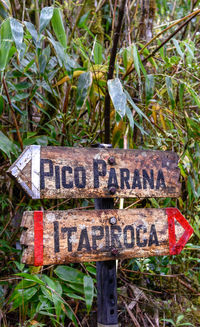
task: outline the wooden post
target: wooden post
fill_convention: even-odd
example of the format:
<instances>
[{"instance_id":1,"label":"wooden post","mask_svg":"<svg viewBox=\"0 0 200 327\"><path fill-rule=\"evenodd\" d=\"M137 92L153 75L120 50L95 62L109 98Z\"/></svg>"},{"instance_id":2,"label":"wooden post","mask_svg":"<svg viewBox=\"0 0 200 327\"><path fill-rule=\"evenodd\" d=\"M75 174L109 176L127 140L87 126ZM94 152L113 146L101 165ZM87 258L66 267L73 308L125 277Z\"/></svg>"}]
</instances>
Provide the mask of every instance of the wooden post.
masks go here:
<instances>
[{"instance_id":1,"label":"wooden post","mask_svg":"<svg viewBox=\"0 0 200 327\"><path fill-rule=\"evenodd\" d=\"M97 327L118 327L117 302L117 287L116 264L116 259L111 261L104 261L96 263L97 275ZM95 199L95 209L113 209L114 205L114 200L111 198L101 198L99 199ZM100 144L95 147L104 148L110 148L113 146L109 144ZM114 257L118 253L115 253L115 249L110 249ZM111 224L115 224L114 217L110 221ZM114 192L114 188L112 191Z\"/></svg>"}]
</instances>

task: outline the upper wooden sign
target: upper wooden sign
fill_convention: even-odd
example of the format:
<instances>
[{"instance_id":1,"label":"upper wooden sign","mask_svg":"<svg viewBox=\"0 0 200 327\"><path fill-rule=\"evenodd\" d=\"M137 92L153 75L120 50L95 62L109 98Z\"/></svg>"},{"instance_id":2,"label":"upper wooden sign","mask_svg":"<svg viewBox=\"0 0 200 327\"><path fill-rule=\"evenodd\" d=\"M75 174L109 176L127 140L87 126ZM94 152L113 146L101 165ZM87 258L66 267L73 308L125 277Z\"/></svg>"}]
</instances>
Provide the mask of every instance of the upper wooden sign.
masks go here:
<instances>
[{"instance_id":1,"label":"upper wooden sign","mask_svg":"<svg viewBox=\"0 0 200 327\"><path fill-rule=\"evenodd\" d=\"M21 155L9 169L8 173L15 178L22 187L33 199L48 198L65 198L69 197L76 198L122 197L179 197L180 191L178 160L178 156L173 152L169 152L142 150L133 150L97 148L80 148L58 147L42 147L38 145L31 145L26 148Z\"/></svg>"},{"instance_id":2,"label":"upper wooden sign","mask_svg":"<svg viewBox=\"0 0 200 327\"><path fill-rule=\"evenodd\" d=\"M38 266L52 264L62 264L71 262L97 261L138 257L145 257L161 255L176 254L180 253L186 243L191 235L193 230L186 220L176 208L169 208L165 209L147 209L113 210L115 209L85 211L79 210L57 211L45 211L25 212L23 216L22 226L29 229L23 232L21 238L21 243L29 246L24 252L22 260L25 263Z\"/></svg>"}]
</instances>

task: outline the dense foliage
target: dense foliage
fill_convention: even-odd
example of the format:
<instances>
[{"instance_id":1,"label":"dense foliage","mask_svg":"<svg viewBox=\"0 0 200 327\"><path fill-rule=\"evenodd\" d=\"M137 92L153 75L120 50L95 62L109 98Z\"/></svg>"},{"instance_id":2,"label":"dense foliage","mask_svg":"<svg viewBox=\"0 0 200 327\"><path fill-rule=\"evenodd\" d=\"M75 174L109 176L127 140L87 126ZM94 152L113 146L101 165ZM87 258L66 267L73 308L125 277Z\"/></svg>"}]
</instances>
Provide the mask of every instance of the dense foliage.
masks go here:
<instances>
[{"instance_id":1,"label":"dense foliage","mask_svg":"<svg viewBox=\"0 0 200 327\"><path fill-rule=\"evenodd\" d=\"M118 274L119 321L122 325L137 326L199 326L200 290L200 272L199 268L200 210L199 200L200 194L200 95L199 90L200 74L199 35L200 19L198 5L199 1L189 0L126 1L122 30L119 39L115 63L114 78L107 81L107 75L114 34L119 16L120 1L76 1L0 0L0 148L1 191L0 234L0 325L5 326L95 326L96 297L95 280L96 276L95 263L76 265L44 267L27 267L20 261L22 250L19 240L21 232L20 223L23 211L40 209L94 208L94 200L30 200L6 174L7 169L17 158L25 146L33 144L89 147L96 142L104 142L104 105L107 88L111 99L110 132L113 147L139 149L173 150L180 156L179 167L181 172L182 194L179 199L126 199L115 202L116 208L145 207L178 207L194 228L194 234L181 255L119 261Z\"/></svg>"}]
</instances>

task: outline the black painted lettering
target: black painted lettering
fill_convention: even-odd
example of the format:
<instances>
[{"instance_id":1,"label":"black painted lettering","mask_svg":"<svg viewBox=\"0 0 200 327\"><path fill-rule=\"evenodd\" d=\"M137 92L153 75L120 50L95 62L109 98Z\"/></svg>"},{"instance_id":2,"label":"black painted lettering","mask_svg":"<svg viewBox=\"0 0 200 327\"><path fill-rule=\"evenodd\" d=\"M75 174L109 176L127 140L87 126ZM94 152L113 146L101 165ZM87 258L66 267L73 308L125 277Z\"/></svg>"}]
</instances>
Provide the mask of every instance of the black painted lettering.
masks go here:
<instances>
[{"instance_id":1,"label":"black painted lettering","mask_svg":"<svg viewBox=\"0 0 200 327\"><path fill-rule=\"evenodd\" d=\"M128 225L124 228L123 232L124 236L124 244L126 248L133 248L134 246L134 230L133 226L129 225ZM129 236L130 242L128 242L128 241L128 233L130 233L130 238Z\"/></svg>"},{"instance_id":2,"label":"black painted lettering","mask_svg":"<svg viewBox=\"0 0 200 327\"><path fill-rule=\"evenodd\" d=\"M93 167L94 183L94 188L99 188L99 176L105 176L106 174L106 162L104 160L100 160L94 159L93 162ZM99 165L101 166L101 170L99 170Z\"/></svg>"},{"instance_id":3,"label":"black painted lettering","mask_svg":"<svg viewBox=\"0 0 200 327\"><path fill-rule=\"evenodd\" d=\"M130 177L130 173L128 169L126 168L121 168L120 171L120 183L121 189L125 189L123 188L127 187L125 188L130 189L129 179Z\"/></svg>"},{"instance_id":4,"label":"black painted lettering","mask_svg":"<svg viewBox=\"0 0 200 327\"><path fill-rule=\"evenodd\" d=\"M154 244L157 246L159 246L159 244L157 236L156 229L154 224L152 224L151 227L150 233L148 246L150 246Z\"/></svg>"},{"instance_id":5,"label":"black painted lettering","mask_svg":"<svg viewBox=\"0 0 200 327\"><path fill-rule=\"evenodd\" d=\"M68 249L69 252L72 252L72 243L73 245L72 238L72 233L73 233L77 232L77 228L75 227L62 227L61 230L62 233L67 233L67 237Z\"/></svg>"},{"instance_id":6,"label":"black painted lettering","mask_svg":"<svg viewBox=\"0 0 200 327\"><path fill-rule=\"evenodd\" d=\"M109 176L108 181L108 188L113 187L119 188L116 174L115 168L110 168Z\"/></svg>"},{"instance_id":7,"label":"black painted lettering","mask_svg":"<svg viewBox=\"0 0 200 327\"><path fill-rule=\"evenodd\" d=\"M115 247L121 248L122 246L120 240L120 236L121 238L122 232L121 227L116 225L117 226L113 226L112 224L111 229L111 244L114 248Z\"/></svg>"},{"instance_id":8,"label":"black painted lettering","mask_svg":"<svg viewBox=\"0 0 200 327\"><path fill-rule=\"evenodd\" d=\"M85 168L81 166L82 167L76 167L74 170L74 174L75 186L78 188L85 188L86 184L86 173ZM81 178L80 176L81 174Z\"/></svg>"},{"instance_id":9,"label":"black painted lettering","mask_svg":"<svg viewBox=\"0 0 200 327\"><path fill-rule=\"evenodd\" d=\"M52 160L48 159L41 159L40 162L40 188L43 189L45 188L45 176L48 177L52 177L53 175L53 164ZM46 173L44 170L44 165L47 164L49 165L49 169Z\"/></svg>"},{"instance_id":10,"label":"black painted lettering","mask_svg":"<svg viewBox=\"0 0 200 327\"><path fill-rule=\"evenodd\" d=\"M66 179L66 172L69 172L67 173L72 174L72 168L69 166L66 166L62 167L62 185L63 187L68 189L73 188L73 181L68 182L67 184Z\"/></svg>"},{"instance_id":11,"label":"black painted lettering","mask_svg":"<svg viewBox=\"0 0 200 327\"><path fill-rule=\"evenodd\" d=\"M147 239L145 238L144 237L142 242L141 240L140 236L141 238L140 232L142 229L143 233L143 234L147 232L147 228L143 225L140 225L136 227L136 238L137 246L141 247L145 247L147 244Z\"/></svg>"},{"instance_id":12,"label":"black painted lettering","mask_svg":"<svg viewBox=\"0 0 200 327\"><path fill-rule=\"evenodd\" d=\"M102 239L104 236L104 230L102 226L92 226L92 249L95 250L97 249L97 242L95 241L99 240L103 240Z\"/></svg>"},{"instance_id":13,"label":"black painted lettering","mask_svg":"<svg viewBox=\"0 0 200 327\"><path fill-rule=\"evenodd\" d=\"M159 189L161 187L163 189L165 189L166 188L165 181L164 177L163 172L164 171L160 170L158 172L156 185L156 189Z\"/></svg>"},{"instance_id":14,"label":"black painted lettering","mask_svg":"<svg viewBox=\"0 0 200 327\"><path fill-rule=\"evenodd\" d=\"M56 189L60 189L60 167L59 166L55 166L55 177Z\"/></svg>"},{"instance_id":15,"label":"black painted lettering","mask_svg":"<svg viewBox=\"0 0 200 327\"><path fill-rule=\"evenodd\" d=\"M150 175L152 176L149 176L145 169L142 170L143 176L143 189L147 189L147 181L151 189L154 189L154 173L152 169L150 171Z\"/></svg>"},{"instance_id":16,"label":"black painted lettering","mask_svg":"<svg viewBox=\"0 0 200 327\"><path fill-rule=\"evenodd\" d=\"M137 169L135 169L134 172L133 180L132 189L135 189L136 187L140 189L142 189L142 187L140 179L139 170Z\"/></svg>"},{"instance_id":17,"label":"black painted lettering","mask_svg":"<svg viewBox=\"0 0 200 327\"><path fill-rule=\"evenodd\" d=\"M55 221L53 222L54 226L54 252L56 253L60 252L59 241L59 222L57 221Z\"/></svg>"},{"instance_id":18,"label":"black painted lettering","mask_svg":"<svg viewBox=\"0 0 200 327\"><path fill-rule=\"evenodd\" d=\"M81 251L84 247L87 251L91 251L91 249L88 236L87 229L85 228L81 230L80 239L79 238L79 243L77 251Z\"/></svg>"}]
</instances>

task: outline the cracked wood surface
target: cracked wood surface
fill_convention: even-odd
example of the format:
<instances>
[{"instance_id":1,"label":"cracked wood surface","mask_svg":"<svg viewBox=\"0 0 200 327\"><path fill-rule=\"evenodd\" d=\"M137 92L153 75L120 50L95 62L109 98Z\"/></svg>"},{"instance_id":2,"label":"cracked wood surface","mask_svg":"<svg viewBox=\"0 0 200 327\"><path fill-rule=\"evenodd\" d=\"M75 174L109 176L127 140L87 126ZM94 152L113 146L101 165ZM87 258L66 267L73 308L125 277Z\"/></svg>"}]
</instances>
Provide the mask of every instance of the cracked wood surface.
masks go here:
<instances>
[{"instance_id":1,"label":"cracked wood surface","mask_svg":"<svg viewBox=\"0 0 200 327\"><path fill-rule=\"evenodd\" d=\"M41 265L73 263L78 262L98 261L139 257L146 257L169 254L168 216L165 209L138 209L122 210L109 209L105 210L94 210L86 211L78 210L56 211L47 211L43 212L43 238L42 242L43 246L43 261ZM21 226L28 229L23 231L21 238L21 243L29 247L24 250L22 261L28 264L33 265L35 261L34 256L34 249L35 245L34 240L34 212L30 211L24 213ZM175 221L176 243L180 238L184 231L181 225Z\"/></svg>"},{"instance_id":2,"label":"cracked wood surface","mask_svg":"<svg viewBox=\"0 0 200 327\"><path fill-rule=\"evenodd\" d=\"M29 146L9 169L8 173L15 178L25 191L33 198L80 198L127 197L176 197L180 196L181 186L179 179L178 157L176 153L172 152L144 150L131 150L117 149L85 148L51 147Z\"/></svg>"}]
</instances>

